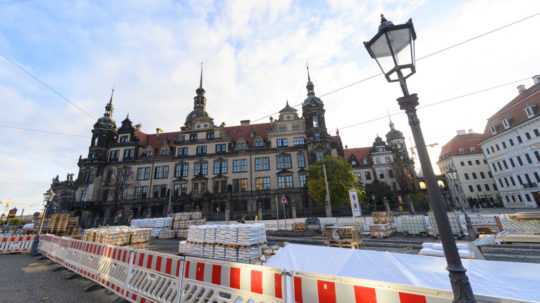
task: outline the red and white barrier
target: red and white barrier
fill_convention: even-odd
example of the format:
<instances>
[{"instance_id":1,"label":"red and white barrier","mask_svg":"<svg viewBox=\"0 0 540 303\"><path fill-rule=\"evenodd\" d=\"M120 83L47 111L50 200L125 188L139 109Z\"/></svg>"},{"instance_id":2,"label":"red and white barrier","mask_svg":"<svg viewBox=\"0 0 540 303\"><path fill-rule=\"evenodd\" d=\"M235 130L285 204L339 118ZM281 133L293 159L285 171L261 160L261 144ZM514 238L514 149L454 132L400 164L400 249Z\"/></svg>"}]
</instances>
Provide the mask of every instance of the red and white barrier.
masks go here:
<instances>
[{"instance_id":1,"label":"red and white barrier","mask_svg":"<svg viewBox=\"0 0 540 303\"><path fill-rule=\"evenodd\" d=\"M19 253L30 252L34 238L34 235L15 235L13 236L0 236L0 254Z\"/></svg>"},{"instance_id":2,"label":"red and white barrier","mask_svg":"<svg viewBox=\"0 0 540 303\"><path fill-rule=\"evenodd\" d=\"M327 303L434 303L452 302L452 292L413 287L389 283L357 279L352 279L334 276L328 276L317 274L293 273L293 280L294 302L299 303L322 302Z\"/></svg>"},{"instance_id":3,"label":"red and white barrier","mask_svg":"<svg viewBox=\"0 0 540 303\"><path fill-rule=\"evenodd\" d=\"M113 246L48 235L40 236L39 249L45 256L88 279L100 284L130 302L143 303L161 302L168 303L200 303L204 302L239 303L271 302L280 303L426 303L443 303L452 301L452 295L450 291L409 286L392 283L309 273L289 272L270 267L189 257L183 257L144 250ZM511 300L477 296L477 302L517 302Z\"/></svg>"}]
</instances>

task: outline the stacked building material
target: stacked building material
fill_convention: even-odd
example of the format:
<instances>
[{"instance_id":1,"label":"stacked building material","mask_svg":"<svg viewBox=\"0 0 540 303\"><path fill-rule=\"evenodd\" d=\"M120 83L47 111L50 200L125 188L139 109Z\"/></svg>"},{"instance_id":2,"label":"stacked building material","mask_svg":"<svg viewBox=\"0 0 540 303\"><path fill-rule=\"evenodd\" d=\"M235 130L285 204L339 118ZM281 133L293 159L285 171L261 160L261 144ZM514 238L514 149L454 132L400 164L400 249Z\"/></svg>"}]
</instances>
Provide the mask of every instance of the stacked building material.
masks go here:
<instances>
[{"instance_id":1,"label":"stacked building material","mask_svg":"<svg viewBox=\"0 0 540 303\"><path fill-rule=\"evenodd\" d=\"M172 215L172 231L174 229L176 238L186 239L188 234L188 228L193 225L201 225L206 223L206 220L202 218L202 212L183 212L181 213L176 213Z\"/></svg>"},{"instance_id":2,"label":"stacked building material","mask_svg":"<svg viewBox=\"0 0 540 303\"><path fill-rule=\"evenodd\" d=\"M115 226L111 227L106 227L86 229L82 237L83 240L87 241L119 246L132 245L136 245L139 247L148 243L150 239L151 229L133 228L126 226Z\"/></svg>"},{"instance_id":3,"label":"stacked building material","mask_svg":"<svg viewBox=\"0 0 540 303\"><path fill-rule=\"evenodd\" d=\"M370 225L369 229L371 237L378 238L385 238L391 236L395 231L395 230L392 224L393 223L393 219L390 213L386 212L373 212L372 215L374 224Z\"/></svg>"},{"instance_id":4,"label":"stacked building material","mask_svg":"<svg viewBox=\"0 0 540 303\"><path fill-rule=\"evenodd\" d=\"M532 212L530 213L519 213L508 215L500 215L496 216L497 224L503 230L496 235L496 240L499 242L509 242L532 243L540 243L540 212Z\"/></svg>"},{"instance_id":5,"label":"stacked building material","mask_svg":"<svg viewBox=\"0 0 540 303\"><path fill-rule=\"evenodd\" d=\"M404 215L396 218L396 226L398 232L407 234L412 235L418 235L427 233L427 227L426 220L425 216L421 215Z\"/></svg>"},{"instance_id":6,"label":"stacked building material","mask_svg":"<svg viewBox=\"0 0 540 303\"><path fill-rule=\"evenodd\" d=\"M259 260L262 253L261 247L266 243L266 233L264 224L232 224L230 225L207 225L191 226L188 232L187 241L180 242L179 249L180 254L225 260L238 262L251 263Z\"/></svg>"},{"instance_id":7,"label":"stacked building material","mask_svg":"<svg viewBox=\"0 0 540 303\"><path fill-rule=\"evenodd\" d=\"M174 239L176 236L176 234L174 230L166 229L161 229L159 232L158 238L161 239Z\"/></svg>"},{"instance_id":8,"label":"stacked building material","mask_svg":"<svg viewBox=\"0 0 540 303\"><path fill-rule=\"evenodd\" d=\"M452 233L456 236L460 237L464 235L464 231L466 231L466 227L461 225L459 220L460 214L456 212L448 212L448 217ZM439 232L433 212L429 212L429 220L431 224L429 233L433 236L438 236Z\"/></svg>"},{"instance_id":9,"label":"stacked building material","mask_svg":"<svg viewBox=\"0 0 540 303\"><path fill-rule=\"evenodd\" d=\"M131 227L140 228L148 228L152 229L152 231L151 235L156 238L158 237L161 230L164 229L171 229L172 218L170 217L164 217L160 218L155 218L139 219L135 219L131 220Z\"/></svg>"}]
</instances>

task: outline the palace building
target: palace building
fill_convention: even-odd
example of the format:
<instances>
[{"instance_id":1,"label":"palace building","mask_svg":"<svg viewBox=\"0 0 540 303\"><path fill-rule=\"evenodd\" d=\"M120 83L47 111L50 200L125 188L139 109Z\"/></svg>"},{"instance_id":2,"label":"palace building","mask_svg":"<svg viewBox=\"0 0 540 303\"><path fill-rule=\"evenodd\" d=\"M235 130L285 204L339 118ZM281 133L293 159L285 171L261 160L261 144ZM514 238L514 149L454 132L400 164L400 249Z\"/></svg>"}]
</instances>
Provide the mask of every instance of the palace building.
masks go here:
<instances>
[{"instance_id":1,"label":"palace building","mask_svg":"<svg viewBox=\"0 0 540 303\"><path fill-rule=\"evenodd\" d=\"M163 216L170 212L201 210L208 219L222 220L249 217L268 218L305 216L324 214L324 208L309 199L306 188L307 166L327 155L344 157L340 135L331 136L326 129L324 103L317 97L308 70L307 96L302 105L301 114L287 103L279 112L279 117L267 123L252 124L248 119L235 126L217 125L206 110L207 100L203 86L203 70L194 100L193 109L187 116L179 131L146 133L127 116L118 127L113 117L113 96L105 107L105 113L94 125L87 157L80 157L78 162L79 172L74 184L74 201L70 209L79 215L83 226L126 223L132 218Z\"/></svg>"}]
</instances>

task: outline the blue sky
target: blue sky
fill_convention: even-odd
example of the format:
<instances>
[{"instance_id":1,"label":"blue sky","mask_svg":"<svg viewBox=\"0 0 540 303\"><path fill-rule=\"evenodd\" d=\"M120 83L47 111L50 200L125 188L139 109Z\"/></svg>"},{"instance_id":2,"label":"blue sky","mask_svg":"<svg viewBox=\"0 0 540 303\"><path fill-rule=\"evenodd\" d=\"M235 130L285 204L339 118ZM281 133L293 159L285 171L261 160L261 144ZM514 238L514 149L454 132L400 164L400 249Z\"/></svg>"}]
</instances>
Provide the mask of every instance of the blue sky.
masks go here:
<instances>
[{"instance_id":1,"label":"blue sky","mask_svg":"<svg viewBox=\"0 0 540 303\"><path fill-rule=\"evenodd\" d=\"M243 119L256 119L278 111L287 100L296 105L305 97L305 63L309 62L317 94L322 94L377 72L377 67L368 57L362 45L376 30L381 12L398 24L412 17L418 33L417 52L420 56L496 27L540 11L540 1L490 1L486 0L456 1L399 0L367 1L342 0L314 1L271 0L249 1L149 1L59 1L17 0L0 2L0 54L14 60L49 84L88 113L81 112L0 57L0 126L26 127L80 136L47 134L0 128L0 200L10 199L20 208L37 209L52 177L59 173L63 179L67 172L77 172L76 160L87 151L91 125L102 113L111 89L115 88L115 118L118 122L129 112L131 118L150 133L158 127L168 130L178 130L192 106L192 99L198 80L199 62L205 61L205 84L208 100L208 111L218 124L236 125ZM418 63L418 72L410 81L410 90L419 93L421 103L429 103L485 87L538 74L540 43L534 37L540 21L538 17ZM384 135L388 129L388 121L384 119L350 128L344 126L372 119L399 110L394 99L400 95L399 87L377 78L325 97L327 123L332 133L339 128L344 143L350 147L371 145L376 135ZM427 142L441 144L430 152L435 160L440 148L459 129L483 130L486 119L514 96L516 84L488 93L419 111ZM405 116L399 115L393 118L398 128L410 136Z\"/></svg>"}]
</instances>

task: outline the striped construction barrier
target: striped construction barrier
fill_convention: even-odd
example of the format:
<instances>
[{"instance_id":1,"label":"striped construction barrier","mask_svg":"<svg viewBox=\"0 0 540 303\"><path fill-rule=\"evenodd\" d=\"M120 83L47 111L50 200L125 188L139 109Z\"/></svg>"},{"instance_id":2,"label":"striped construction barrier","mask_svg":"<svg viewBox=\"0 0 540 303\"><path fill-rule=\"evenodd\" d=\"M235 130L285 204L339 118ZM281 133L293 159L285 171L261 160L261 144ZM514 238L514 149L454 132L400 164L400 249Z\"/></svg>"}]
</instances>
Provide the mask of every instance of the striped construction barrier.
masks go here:
<instances>
[{"instance_id":1,"label":"striped construction barrier","mask_svg":"<svg viewBox=\"0 0 540 303\"><path fill-rule=\"evenodd\" d=\"M199 303L208 302L231 303L253 303L257 302L288 303L440 303L452 302L452 295L450 291L417 287L385 282L310 273L284 271L273 267L246 264L190 257L184 257L145 250L114 246L49 235L40 236L39 249L43 255L74 272L112 291L118 296L130 302L143 303ZM477 302L517 302L511 300L477 296Z\"/></svg>"},{"instance_id":2,"label":"striped construction barrier","mask_svg":"<svg viewBox=\"0 0 540 303\"><path fill-rule=\"evenodd\" d=\"M19 253L25 253L30 251L34 240L35 235L15 235L11 236L0 236L0 254Z\"/></svg>"}]
</instances>

